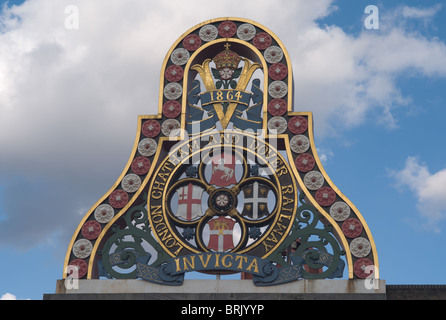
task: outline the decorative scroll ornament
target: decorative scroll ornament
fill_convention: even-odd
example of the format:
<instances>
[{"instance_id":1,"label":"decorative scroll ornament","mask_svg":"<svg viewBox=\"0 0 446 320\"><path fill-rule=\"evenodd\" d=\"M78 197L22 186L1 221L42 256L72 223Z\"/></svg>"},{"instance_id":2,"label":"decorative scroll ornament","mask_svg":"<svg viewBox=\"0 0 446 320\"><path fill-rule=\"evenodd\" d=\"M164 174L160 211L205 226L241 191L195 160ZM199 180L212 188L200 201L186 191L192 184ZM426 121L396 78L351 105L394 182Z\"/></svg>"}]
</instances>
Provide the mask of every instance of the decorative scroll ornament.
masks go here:
<instances>
[{"instance_id":1,"label":"decorative scroll ornament","mask_svg":"<svg viewBox=\"0 0 446 320\"><path fill-rule=\"evenodd\" d=\"M197 25L181 36L169 50L161 70L157 115L139 116L137 135L130 159L115 184L86 214L73 236L66 254L64 277L124 279L140 279L163 285L183 285L185 273L193 271L218 274L243 272L252 274L253 283L258 286L278 285L301 279L328 279L344 277L359 279L379 276L377 253L371 233L358 210L335 186L322 167L314 146L312 113L293 111L293 90L291 61L281 41L268 29L253 21L237 18L218 18Z\"/></svg>"}]
</instances>

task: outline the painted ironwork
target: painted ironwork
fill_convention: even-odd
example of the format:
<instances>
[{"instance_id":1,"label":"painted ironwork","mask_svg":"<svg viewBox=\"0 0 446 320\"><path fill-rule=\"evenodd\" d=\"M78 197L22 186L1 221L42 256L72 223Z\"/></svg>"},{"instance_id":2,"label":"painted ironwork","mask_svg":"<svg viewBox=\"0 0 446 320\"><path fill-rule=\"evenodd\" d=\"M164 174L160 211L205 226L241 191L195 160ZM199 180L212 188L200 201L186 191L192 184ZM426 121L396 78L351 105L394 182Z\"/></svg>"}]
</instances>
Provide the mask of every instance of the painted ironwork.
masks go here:
<instances>
[{"instance_id":1,"label":"painted ironwork","mask_svg":"<svg viewBox=\"0 0 446 320\"><path fill-rule=\"evenodd\" d=\"M327 175L316 152L313 135L313 120L311 112L293 112L292 68L289 56L281 40L265 27L253 21L240 18L220 18L207 21L190 29L177 40L168 52L161 71L158 115L139 116L135 145L127 165L114 185L85 215L74 234L68 248L64 266L75 266L79 278L141 279L165 285L182 285L186 272L197 271L211 273L246 272L253 274L253 283L262 286L280 284L301 279L326 279L344 277L351 279L379 278L377 251L370 230L356 207L339 190ZM72 268L64 269L64 278L73 276Z\"/></svg>"}]
</instances>

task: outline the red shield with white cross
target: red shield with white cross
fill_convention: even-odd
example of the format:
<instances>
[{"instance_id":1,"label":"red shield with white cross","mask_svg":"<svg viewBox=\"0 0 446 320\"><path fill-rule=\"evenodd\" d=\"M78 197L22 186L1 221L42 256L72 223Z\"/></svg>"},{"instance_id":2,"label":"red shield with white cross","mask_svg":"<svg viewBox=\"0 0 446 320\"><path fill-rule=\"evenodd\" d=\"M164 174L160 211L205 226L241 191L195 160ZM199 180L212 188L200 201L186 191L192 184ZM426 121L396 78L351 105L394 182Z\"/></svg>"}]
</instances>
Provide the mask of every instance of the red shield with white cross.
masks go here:
<instances>
[{"instance_id":1,"label":"red shield with white cross","mask_svg":"<svg viewBox=\"0 0 446 320\"><path fill-rule=\"evenodd\" d=\"M202 194L204 190L200 187L189 183L188 185L181 187L176 191L178 195L178 208L176 216L184 220L190 221L199 217L203 215L201 208L202 199Z\"/></svg>"},{"instance_id":2,"label":"red shield with white cross","mask_svg":"<svg viewBox=\"0 0 446 320\"><path fill-rule=\"evenodd\" d=\"M207 247L212 250L219 252L223 252L234 248L233 239L233 232L235 221L231 219L223 217L220 217L209 221L210 234L209 243Z\"/></svg>"},{"instance_id":3,"label":"red shield with white cross","mask_svg":"<svg viewBox=\"0 0 446 320\"><path fill-rule=\"evenodd\" d=\"M209 183L221 187L226 187L232 184L236 184L237 182L235 178L235 164L236 158L232 155L227 153L224 153L213 156L211 159L212 167L212 175Z\"/></svg>"}]
</instances>

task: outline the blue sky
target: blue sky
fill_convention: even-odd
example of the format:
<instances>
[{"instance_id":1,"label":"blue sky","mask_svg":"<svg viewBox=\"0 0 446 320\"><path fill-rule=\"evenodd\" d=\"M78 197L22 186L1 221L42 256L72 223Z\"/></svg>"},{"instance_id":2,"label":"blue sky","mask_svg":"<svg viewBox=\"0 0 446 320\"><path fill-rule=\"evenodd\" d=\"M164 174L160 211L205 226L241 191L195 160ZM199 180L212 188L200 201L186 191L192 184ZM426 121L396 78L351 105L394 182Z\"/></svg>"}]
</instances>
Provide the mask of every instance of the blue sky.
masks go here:
<instances>
[{"instance_id":1,"label":"blue sky","mask_svg":"<svg viewBox=\"0 0 446 320\"><path fill-rule=\"evenodd\" d=\"M237 16L255 20L275 32L287 48L292 59L295 85L295 110L314 112L316 147L330 178L361 212L373 234L378 250L381 277L389 284L446 284L446 278L442 267L446 261L446 251L442 245L446 240L446 150L444 146L446 110L446 6L440 1L317 0L313 1L227 1L218 8L209 8L204 1L145 1L30 0L9 2L9 6L0 8L0 280L0 294L19 299L41 299L44 293L54 293L57 278L61 278L65 251L75 228L89 208L112 186L128 159L134 141L137 115L157 113L159 71L165 55L175 40L192 26L214 17ZM70 5L79 7L79 29L65 29L65 8ZM366 29L364 22L368 15L363 11L370 4L379 8L379 29Z\"/></svg>"}]
</instances>

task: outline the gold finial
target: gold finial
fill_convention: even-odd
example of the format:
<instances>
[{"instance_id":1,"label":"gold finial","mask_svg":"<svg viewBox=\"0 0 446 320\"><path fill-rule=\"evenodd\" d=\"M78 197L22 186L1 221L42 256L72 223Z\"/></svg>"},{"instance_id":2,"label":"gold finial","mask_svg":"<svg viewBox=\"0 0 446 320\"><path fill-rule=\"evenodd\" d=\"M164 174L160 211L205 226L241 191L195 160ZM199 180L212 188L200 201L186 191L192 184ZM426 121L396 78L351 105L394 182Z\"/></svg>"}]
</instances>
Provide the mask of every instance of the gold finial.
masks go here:
<instances>
[{"instance_id":1,"label":"gold finial","mask_svg":"<svg viewBox=\"0 0 446 320\"><path fill-rule=\"evenodd\" d=\"M232 46L228 43L227 43L223 46L226 48L224 49L228 51L230 46Z\"/></svg>"}]
</instances>

